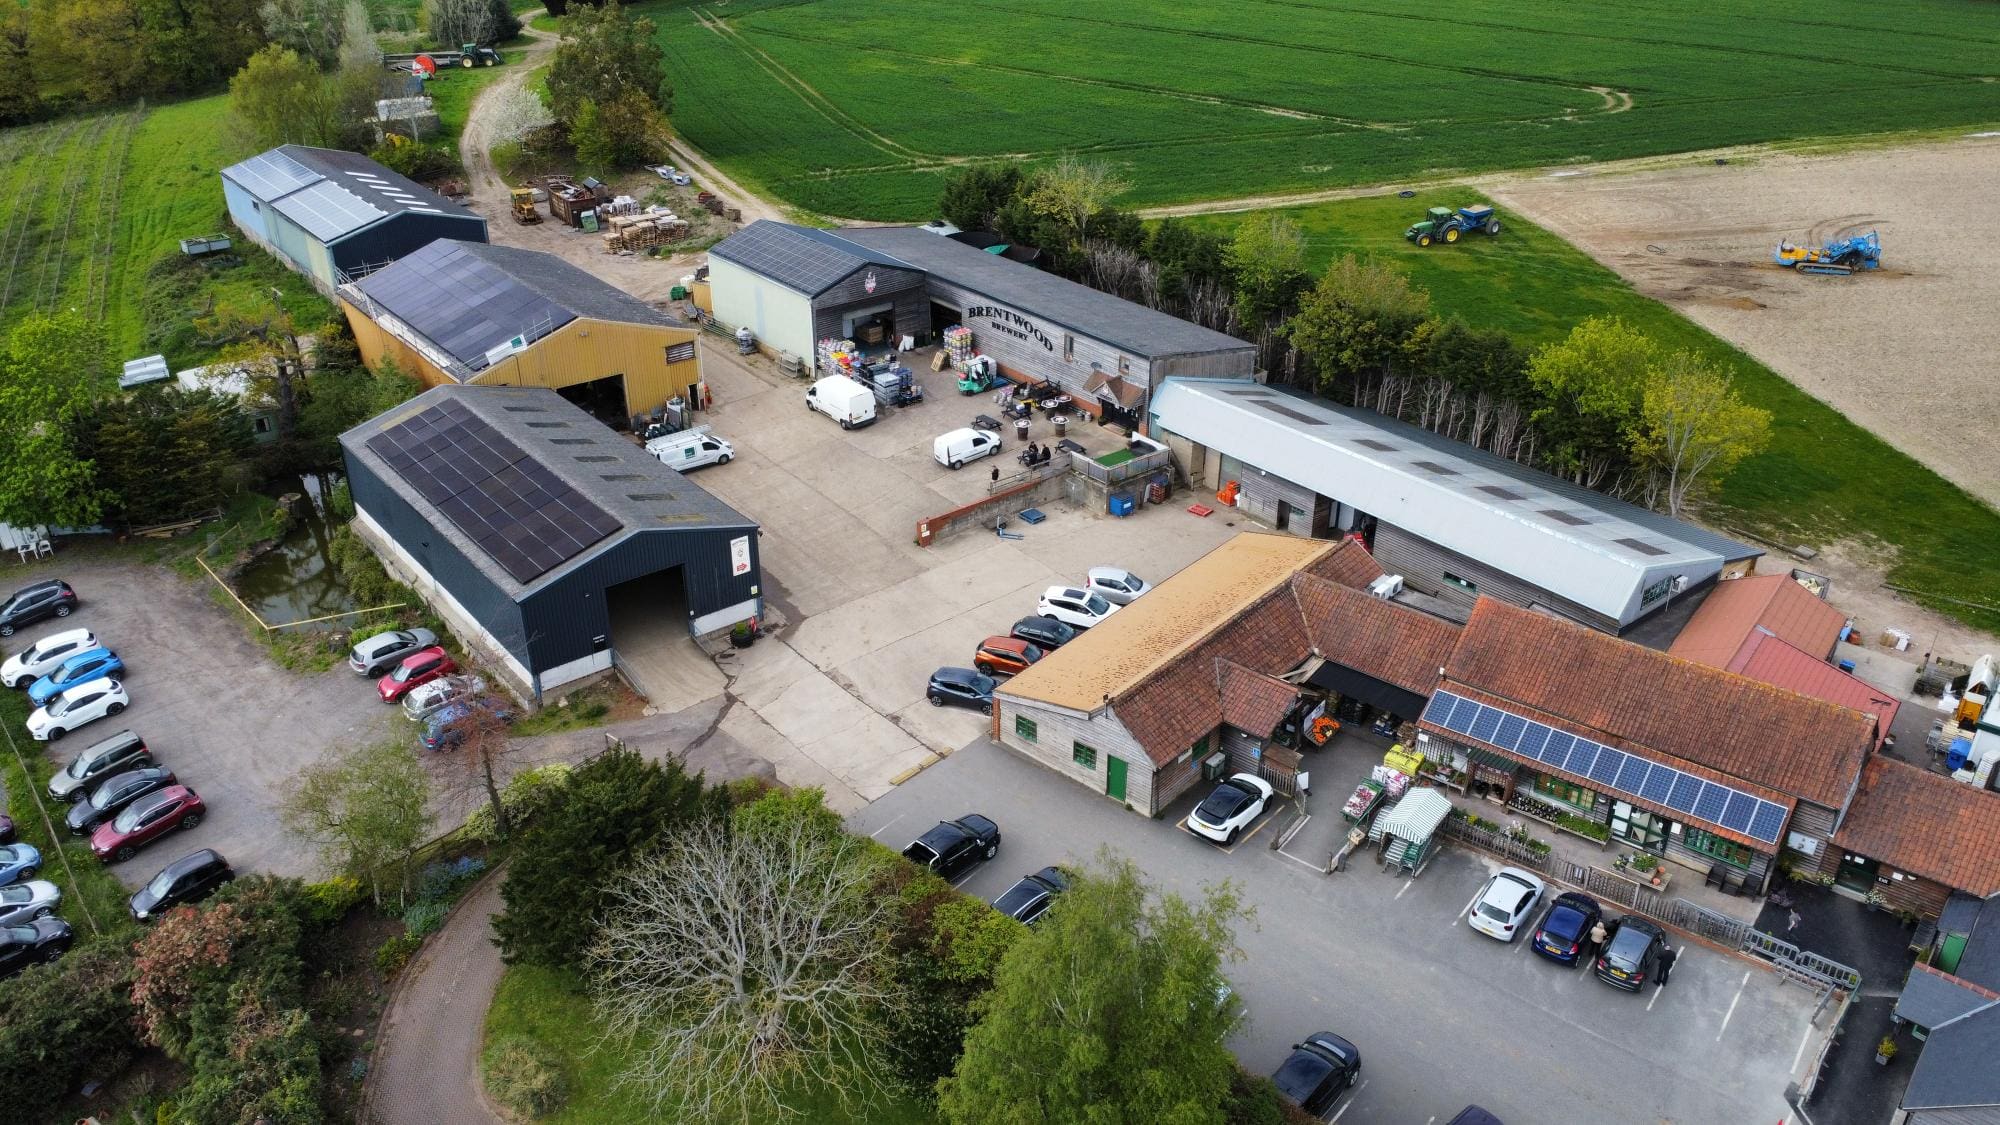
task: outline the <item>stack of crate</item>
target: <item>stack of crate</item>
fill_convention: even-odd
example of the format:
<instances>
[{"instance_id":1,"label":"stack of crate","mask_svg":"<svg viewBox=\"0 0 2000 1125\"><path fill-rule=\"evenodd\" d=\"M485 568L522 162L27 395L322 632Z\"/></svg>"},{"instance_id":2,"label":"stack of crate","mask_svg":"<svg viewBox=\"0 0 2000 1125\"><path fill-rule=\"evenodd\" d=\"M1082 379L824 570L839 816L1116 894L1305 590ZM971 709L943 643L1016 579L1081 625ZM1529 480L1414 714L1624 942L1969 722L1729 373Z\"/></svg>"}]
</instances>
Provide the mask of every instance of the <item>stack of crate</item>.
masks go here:
<instances>
[{"instance_id":1,"label":"stack of crate","mask_svg":"<svg viewBox=\"0 0 2000 1125\"><path fill-rule=\"evenodd\" d=\"M640 215L620 215L611 217L608 222L609 229L601 236L607 253L626 251L640 252L657 246L685 239L689 233L689 223L669 213L655 213Z\"/></svg>"}]
</instances>

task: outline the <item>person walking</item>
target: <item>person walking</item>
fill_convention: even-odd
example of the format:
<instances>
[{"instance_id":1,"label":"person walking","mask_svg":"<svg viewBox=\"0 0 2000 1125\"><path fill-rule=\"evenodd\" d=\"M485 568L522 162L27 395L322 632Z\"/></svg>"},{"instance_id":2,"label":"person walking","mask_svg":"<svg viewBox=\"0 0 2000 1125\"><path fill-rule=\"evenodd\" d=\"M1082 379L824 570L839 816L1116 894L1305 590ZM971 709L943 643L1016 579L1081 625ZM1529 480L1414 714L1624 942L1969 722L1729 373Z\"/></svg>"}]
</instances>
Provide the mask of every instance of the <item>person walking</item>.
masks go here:
<instances>
[{"instance_id":1,"label":"person walking","mask_svg":"<svg viewBox=\"0 0 2000 1125\"><path fill-rule=\"evenodd\" d=\"M1663 987L1669 980L1672 969L1677 959L1677 951L1671 947L1663 947L1659 960L1659 984Z\"/></svg>"},{"instance_id":2,"label":"person walking","mask_svg":"<svg viewBox=\"0 0 2000 1125\"><path fill-rule=\"evenodd\" d=\"M1609 936L1608 931L1601 919L1592 926L1589 936L1592 948L1591 953L1592 958L1602 953Z\"/></svg>"}]
</instances>

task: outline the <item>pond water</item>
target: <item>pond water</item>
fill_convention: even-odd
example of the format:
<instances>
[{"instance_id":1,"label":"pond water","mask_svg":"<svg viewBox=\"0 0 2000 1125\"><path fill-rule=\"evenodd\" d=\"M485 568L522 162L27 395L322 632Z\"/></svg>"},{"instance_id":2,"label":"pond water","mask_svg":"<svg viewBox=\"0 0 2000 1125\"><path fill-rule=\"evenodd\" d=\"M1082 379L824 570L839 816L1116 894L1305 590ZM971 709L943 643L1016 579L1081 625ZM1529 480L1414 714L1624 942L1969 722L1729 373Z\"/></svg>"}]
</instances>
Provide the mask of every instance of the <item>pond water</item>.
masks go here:
<instances>
[{"instance_id":1,"label":"pond water","mask_svg":"<svg viewBox=\"0 0 2000 1125\"><path fill-rule=\"evenodd\" d=\"M235 594L268 624L275 626L342 613L360 608L328 558L331 526L325 515L322 478L306 477L300 483L301 487L284 489L303 493L307 501L302 517L281 540L277 548L246 566L235 583Z\"/></svg>"}]
</instances>

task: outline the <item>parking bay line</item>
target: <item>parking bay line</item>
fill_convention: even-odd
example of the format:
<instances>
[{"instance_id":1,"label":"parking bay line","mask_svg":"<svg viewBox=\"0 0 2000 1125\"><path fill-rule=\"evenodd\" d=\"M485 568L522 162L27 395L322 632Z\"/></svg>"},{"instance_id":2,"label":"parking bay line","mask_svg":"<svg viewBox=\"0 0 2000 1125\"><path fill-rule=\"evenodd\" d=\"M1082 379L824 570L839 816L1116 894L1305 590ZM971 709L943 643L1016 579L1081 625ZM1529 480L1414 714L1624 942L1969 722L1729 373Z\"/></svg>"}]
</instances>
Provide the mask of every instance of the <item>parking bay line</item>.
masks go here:
<instances>
[{"instance_id":1,"label":"parking bay line","mask_svg":"<svg viewBox=\"0 0 2000 1125\"><path fill-rule=\"evenodd\" d=\"M1455 927L1458 923L1466 917L1474 907L1484 891L1483 885L1474 894L1467 904L1458 914L1451 925Z\"/></svg>"},{"instance_id":2,"label":"parking bay line","mask_svg":"<svg viewBox=\"0 0 2000 1125\"><path fill-rule=\"evenodd\" d=\"M1330 1120L1334 1123L1338 1123L1340 1119L1358 1098L1359 1093L1366 1087L1369 1081L1363 1080L1350 1093L1346 1101Z\"/></svg>"},{"instance_id":3,"label":"parking bay line","mask_svg":"<svg viewBox=\"0 0 2000 1125\"><path fill-rule=\"evenodd\" d=\"M903 818L906 814L899 814L870 834L871 839L879 839L880 834L885 831Z\"/></svg>"},{"instance_id":4,"label":"parking bay line","mask_svg":"<svg viewBox=\"0 0 2000 1125\"><path fill-rule=\"evenodd\" d=\"M1656 983L1655 992L1653 996L1648 1002L1645 1009L1650 1012L1664 990L1664 985Z\"/></svg>"},{"instance_id":5,"label":"parking bay line","mask_svg":"<svg viewBox=\"0 0 2000 1125\"><path fill-rule=\"evenodd\" d=\"M1325 874L1326 870L1324 866L1316 864L1296 856L1281 848L1276 853L1301 865L1318 874Z\"/></svg>"},{"instance_id":6,"label":"parking bay line","mask_svg":"<svg viewBox=\"0 0 2000 1125\"><path fill-rule=\"evenodd\" d=\"M1788 1074L1796 1074L1804 1053L1811 1040L1816 1028L1808 1023L1794 1057Z\"/></svg>"},{"instance_id":7,"label":"parking bay line","mask_svg":"<svg viewBox=\"0 0 2000 1125\"><path fill-rule=\"evenodd\" d=\"M1729 1023L1751 976L1751 972L1746 971L1727 1011L1715 1039L1719 1042Z\"/></svg>"}]
</instances>

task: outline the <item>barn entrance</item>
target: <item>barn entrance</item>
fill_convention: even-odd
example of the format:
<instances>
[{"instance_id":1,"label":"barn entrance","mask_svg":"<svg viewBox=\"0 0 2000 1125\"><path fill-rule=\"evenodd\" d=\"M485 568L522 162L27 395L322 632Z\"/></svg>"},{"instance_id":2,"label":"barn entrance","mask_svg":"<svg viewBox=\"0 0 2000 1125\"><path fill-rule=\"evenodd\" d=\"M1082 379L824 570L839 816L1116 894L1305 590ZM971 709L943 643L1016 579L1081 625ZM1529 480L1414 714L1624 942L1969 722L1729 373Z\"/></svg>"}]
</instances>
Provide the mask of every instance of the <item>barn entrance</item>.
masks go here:
<instances>
[{"instance_id":1,"label":"barn entrance","mask_svg":"<svg viewBox=\"0 0 2000 1125\"><path fill-rule=\"evenodd\" d=\"M932 339L941 339L944 329L963 323L963 315L960 311L933 300L930 304L931 333Z\"/></svg>"},{"instance_id":2,"label":"barn entrance","mask_svg":"<svg viewBox=\"0 0 2000 1125\"><path fill-rule=\"evenodd\" d=\"M627 400L624 375L616 374L556 388L558 394L567 401L583 409L608 426L620 431L631 430L631 420L627 411Z\"/></svg>"},{"instance_id":3,"label":"barn entrance","mask_svg":"<svg viewBox=\"0 0 2000 1125\"><path fill-rule=\"evenodd\" d=\"M722 693L726 678L692 638L682 567L675 566L606 589L614 665L636 691L645 696L658 713L678 711Z\"/></svg>"}]
</instances>

